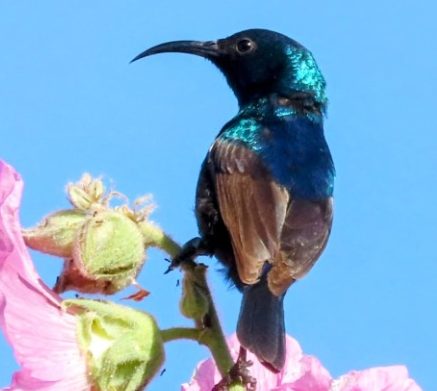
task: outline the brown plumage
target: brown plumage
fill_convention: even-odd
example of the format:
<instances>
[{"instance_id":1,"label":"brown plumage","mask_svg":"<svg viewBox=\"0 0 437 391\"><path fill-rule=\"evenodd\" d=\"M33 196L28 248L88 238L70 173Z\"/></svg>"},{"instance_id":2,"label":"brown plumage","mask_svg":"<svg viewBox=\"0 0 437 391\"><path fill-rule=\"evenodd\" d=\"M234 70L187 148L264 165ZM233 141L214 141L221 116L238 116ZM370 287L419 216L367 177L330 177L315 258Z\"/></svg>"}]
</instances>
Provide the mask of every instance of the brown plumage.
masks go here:
<instances>
[{"instance_id":1,"label":"brown plumage","mask_svg":"<svg viewBox=\"0 0 437 391\"><path fill-rule=\"evenodd\" d=\"M289 287L292 282L306 274L311 268L326 244L332 222L332 198L321 201L313 201L292 199L288 191L272 179L258 156L246 147L218 139L212 147L208 156L209 164L215 168L213 175L213 184L221 217L230 235L238 276L242 283L251 285L259 281L264 264L268 262L273 266L268 274L268 284L272 292L279 296Z\"/></svg>"}]
</instances>

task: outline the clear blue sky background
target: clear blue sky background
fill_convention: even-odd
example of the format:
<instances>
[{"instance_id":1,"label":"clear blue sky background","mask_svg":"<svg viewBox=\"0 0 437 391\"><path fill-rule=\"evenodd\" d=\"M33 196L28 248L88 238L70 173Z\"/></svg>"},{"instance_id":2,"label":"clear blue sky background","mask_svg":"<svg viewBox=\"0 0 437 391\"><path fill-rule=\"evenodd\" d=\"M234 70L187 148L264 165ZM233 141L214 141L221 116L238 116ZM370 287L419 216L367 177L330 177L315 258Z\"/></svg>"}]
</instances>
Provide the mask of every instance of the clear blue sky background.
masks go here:
<instances>
[{"instance_id":1,"label":"clear blue sky background","mask_svg":"<svg viewBox=\"0 0 437 391\"><path fill-rule=\"evenodd\" d=\"M181 243L197 234L192 209L199 166L217 131L237 110L236 102L223 77L208 61L185 55L161 55L130 65L129 60L151 45L174 39L216 39L253 26L274 29L295 38L313 51L327 79L330 102L326 133L337 166L335 222L329 246L311 273L290 290L285 303L287 331L299 340L306 352L318 356L335 377L351 369L403 363L426 391L436 389L437 331L437 257L436 253L437 171L437 26L435 22L437 7L434 1L402 2L394 0L342 1L243 0L199 1L126 1L61 2L57 1L20 2L9 0L0 4L0 155L20 171L26 183L21 215L23 226L33 225L48 212L68 206L62 190L67 181L76 180L85 171L111 179L118 189L133 198L152 191L160 207L153 217ZM163 253L152 251L139 281L153 293L139 306L155 315L162 327L190 324L178 314L178 271L164 277ZM186 341L167 345L166 373L149 386L151 390L173 390L189 378L196 363L207 355L207 350ZM226 286L213 260L210 269L211 284L227 334L234 331L241 295ZM0 386L7 385L16 366L11 349L0 336ZM38 270L48 284L52 285L61 265L59 260L34 254Z\"/></svg>"}]
</instances>

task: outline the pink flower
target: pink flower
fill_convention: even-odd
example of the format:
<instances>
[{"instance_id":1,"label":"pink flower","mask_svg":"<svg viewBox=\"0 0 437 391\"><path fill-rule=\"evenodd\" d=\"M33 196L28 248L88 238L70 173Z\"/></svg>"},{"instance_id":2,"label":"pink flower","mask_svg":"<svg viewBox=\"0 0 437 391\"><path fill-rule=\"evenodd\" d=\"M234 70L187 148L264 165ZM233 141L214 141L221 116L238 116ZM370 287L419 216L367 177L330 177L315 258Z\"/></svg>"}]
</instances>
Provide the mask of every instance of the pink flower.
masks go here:
<instances>
[{"instance_id":1,"label":"pink flower","mask_svg":"<svg viewBox=\"0 0 437 391\"><path fill-rule=\"evenodd\" d=\"M248 352L247 358L254 363L250 368L250 374L257 379L257 390L262 391L268 390L283 391L325 391L329 389L331 382L331 377L329 373L321 364L317 358L303 354L298 342L288 335L286 340L287 356L286 364L283 370L277 374L273 373L260 364L256 358L252 353ZM221 377L212 359L208 359L200 363L197 367L194 376L188 384L183 384L181 390L184 391L210 391L214 385L220 381ZM238 356L240 345L235 334L233 334L228 341L233 358L236 359Z\"/></svg>"},{"instance_id":2,"label":"pink flower","mask_svg":"<svg viewBox=\"0 0 437 391\"><path fill-rule=\"evenodd\" d=\"M421 391L420 387L415 382L415 381L409 378L407 368L404 366L392 366L388 367L377 367L368 369L361 371L352 371L336 380L332 384L330 391L352 391L373 390L377 391L381 390L386 391Z\"/></svg>"},{"instance_id":3,"label":"pink flower","mask_svg":"<svg viewBox=\"0 0 437 391\"><path fill-rule=\"evenodd\" d=\"M12 385L4 390L86 391L90 389L85 361L78 344L76 334L77 321L75 317L61 310L59 297L50 290L40 279L34 268L22 238L18 215L22 189L22 182L18 174L8 165L0 160L0 326L13 348L21 369L13 376Z\"/></svg>"},{"instance_id":4,"label":"pink flower","mask_svg":"<svg viewBox=\"0 0 437 391\"><path fill-rule=\"evenodd\" d=\"M286 339L287 353L286 363L283 370L277 374L272 373L259 363L255 356L249 352L247 358L254 363L250 368L250 374L257 379L257 391L264 391L421 391L421 388L413 380L409 378L407 369L403 366L397 366L373 368L362 371L352 371L334 381L331 376L316 357L303 354L302 350L297 341L288 335ZM212 359L208 359L199 363L190 382L182 385L181 391L210 391L214 385L220 381L221 377ZM236 359L239 351L240 345L235 334L228 339L232 356Z\"/></svg>"}]
</instances>

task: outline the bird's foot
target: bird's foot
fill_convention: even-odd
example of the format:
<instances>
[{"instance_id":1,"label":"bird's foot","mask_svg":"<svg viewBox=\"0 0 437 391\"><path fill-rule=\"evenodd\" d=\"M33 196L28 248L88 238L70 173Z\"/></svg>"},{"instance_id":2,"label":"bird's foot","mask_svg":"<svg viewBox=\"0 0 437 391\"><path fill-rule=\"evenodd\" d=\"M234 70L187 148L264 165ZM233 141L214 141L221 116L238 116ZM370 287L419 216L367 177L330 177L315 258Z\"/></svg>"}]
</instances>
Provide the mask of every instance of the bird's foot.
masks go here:
<instances>
[{"instance_id":1,"label":"bird's foot","mask_svg":"<svg viewBox=\"0 0 437 391\"><path fill-rule=\"evenodd\" d=\"M246 359L246 349L240 346L240 352L237 361L226 376L217 384L213 387L212 391L225 391L229 390L232 385L241 384L244 386L247 391L252 391L256 390L256 379L250 375L249 368L253 365L252 361Z\"/></svg>"},{"instance_id":2,"label":"bird's foot","mask_svg":"<svg viewBox=\"0 0 437 391\"><path fill-rule=\"evenodd\" d=\"M202 255L211 255L205 240L199 237L195 237L187 242L183 245L181 250L178 255L173 258L170 262L170 266L168 268L165 273L166 274L178 267L184 262L189 263L193 263L195 258Z\"/></svg>"}]
</instances>

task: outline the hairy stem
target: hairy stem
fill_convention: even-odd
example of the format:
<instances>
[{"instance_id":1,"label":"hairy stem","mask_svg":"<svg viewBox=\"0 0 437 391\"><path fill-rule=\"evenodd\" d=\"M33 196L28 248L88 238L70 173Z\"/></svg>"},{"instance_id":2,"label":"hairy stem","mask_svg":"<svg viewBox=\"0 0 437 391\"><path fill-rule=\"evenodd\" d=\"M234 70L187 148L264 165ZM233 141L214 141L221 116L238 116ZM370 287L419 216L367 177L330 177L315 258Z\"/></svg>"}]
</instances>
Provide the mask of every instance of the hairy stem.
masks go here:
<instances>
[{"instance_id":1,"label":"hairy stem","mask_svg":"<svg viewBox=\"0 0 437 391\"><path fill-rule=\"evenodd\" d=\"M226 376L234 364L227 345L207 281L206 274L206 266L191 261L181 263L180 267L185 274L190 274L189 283L196 284L196 289L201 288L203 293L207 300L207 313L200 319L195 319L195 328L172 328L161 331L163 338L165 342L181 338L195 340L208 347L222 376ZM158 247L167 253L171 258L175 258L181 251L181 247L169 236L157 226L147 221L143 221L138 224L143 234L144 238L145 246L150 245ZM199 312L203 312L201 308Z\"/></svg>"},{"instance_id":2,"label":"hairy stem","mask_svg":"<svg viewBox=\"0 0 437 391\"><path fill-rule=\"evenodd\" d=\"M222 376L226 376L234 364L227 345L212 297L210 290L207 283L206 274L206 268L204 265L191 262L189 263L182 263L181 267L184 272L192 274L193 278L188 279L201 288L208 301L208 310L202 319L197 319L195 322L198 329L203 330L199 342L207 346L211 352L218 368Z\"/></svg>"},{"instance_id":3,"label":"hairy stem","mask_svg":"<svg viewBox=\"0 0 437 391\"><path fill-rule=\"evenodd\" d=\"M144 242L145 246L154 246L159 248L166 252L173 258L178 255L181 249L177 242L176 242L160 228L156 225L148 221L141 221L138 225L143 234L144 238Z\"/></svg>"}]
</instances>

